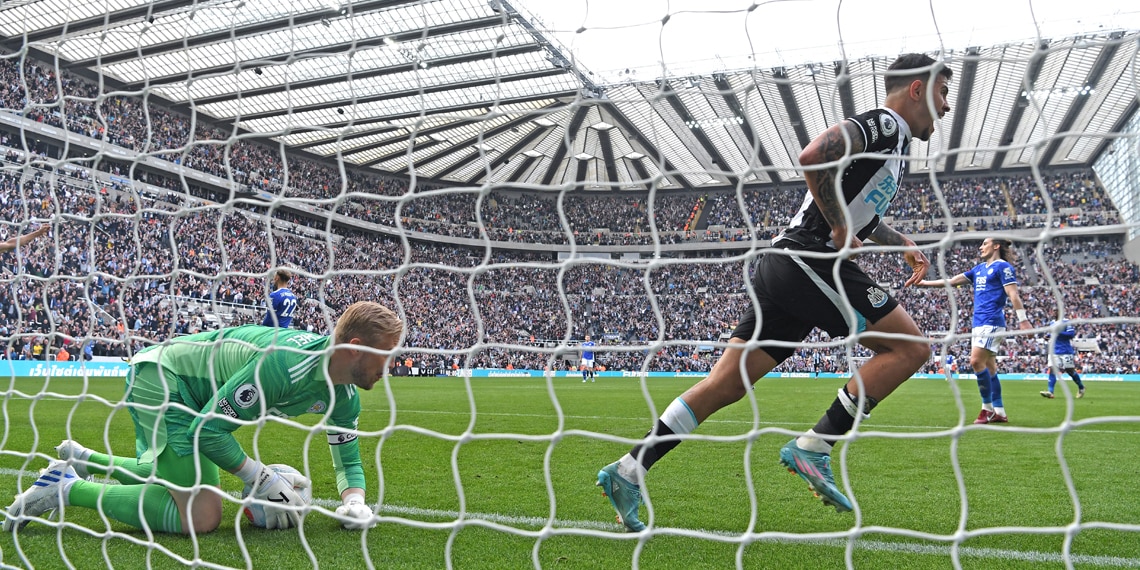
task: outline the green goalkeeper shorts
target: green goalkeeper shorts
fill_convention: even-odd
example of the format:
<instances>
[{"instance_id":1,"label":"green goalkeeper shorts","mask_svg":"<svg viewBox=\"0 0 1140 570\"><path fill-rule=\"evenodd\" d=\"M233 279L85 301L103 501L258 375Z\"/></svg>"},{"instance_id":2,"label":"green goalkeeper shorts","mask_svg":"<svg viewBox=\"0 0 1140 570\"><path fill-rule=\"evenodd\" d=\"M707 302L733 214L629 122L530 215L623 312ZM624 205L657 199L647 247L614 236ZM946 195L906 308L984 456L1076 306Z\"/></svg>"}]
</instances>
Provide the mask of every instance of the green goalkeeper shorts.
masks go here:
<instances>
[{"instance_id":1,"label":"green goalkeeper shorts","mask_svg":"<svg viewBox=\"0 0 1140 570\"><path fill-rule=\"evenodd\" d=\"M134 364L126 380L126 402L135 427L136 447L136 456L140 465L156 463L156 477L180 487L190 487L198 485L219 486L219 468L203 455L194 453L194 444L189 428L195 417L185 405L177 389L172 390L167 386L178 386L182 380L168 370L160 370L157 364L148 362Z\"/></svg>"}]
</instances>

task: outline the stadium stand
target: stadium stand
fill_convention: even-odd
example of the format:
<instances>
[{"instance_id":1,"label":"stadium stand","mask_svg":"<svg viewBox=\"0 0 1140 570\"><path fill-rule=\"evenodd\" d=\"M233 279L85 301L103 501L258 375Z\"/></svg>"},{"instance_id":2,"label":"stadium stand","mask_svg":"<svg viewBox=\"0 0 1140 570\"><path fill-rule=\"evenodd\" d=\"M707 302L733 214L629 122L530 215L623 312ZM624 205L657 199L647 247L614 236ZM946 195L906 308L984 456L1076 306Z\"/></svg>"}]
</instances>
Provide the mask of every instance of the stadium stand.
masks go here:
<instances>
[{"instance_id":1,"label":"stadium stand","mask_svg":"<svg viewBox=\"0 0 1140 570\"><path fill-rule=\"evenodd\" d=\"M125 94L100 94L98 86L45 65L0 59L0 107L20 120L41 122L117 146L124 152L95 161L76 156L59 167L49 146L3 131L0 207L5 219L64 217L52 238L0 259L10 276L23 264L18 286L0 289L0 330L10 358L47 358L64 347L73 355L126 356L148 344L209 327L257 322L267 291L266 276L278 265L299 269L294 289L306 300L294 326L325 333L336 314L354 300L368 298L401 308L408 319L406 355L442 367L542 368L570 363L547 348L590 334L600 341L599 362L610 369L639 370L647 358L651 370L706 371L718 354L710 346L731 331L740 308L747 303L745 262L719 259L749 246L753 229L760 240L772 239L796 209L805 190L794 186L744 189L742 212L736 193L722 191L648 194L594 195L507 190L433 193L434 183L410 188L406 180L333 168L256 142L230 139L230 134ZM905 182L891 213L894 226L930 244L948 231L1031 229L1049 225L1105 228L1119 222L1119 215L1089 170L1047 172L1039 182L1030 175L951 178L932 188L926 179ZM1035 323L1054 319L1058 296L1068 317L1103 317L1140 314L1138 267L1124 260L1122 234L1111 229L1083 237L1067 237L1020 250L1024 297ZM914 292L899 289L904 271L900 255L866 252L882 259L862 264L893 290L928 334L967 333L970 295L956 291L953 310L945 291ZM653 228L666 256L642 267L604 263L572 264L567 269L511 267L519 261L553 262L552 252L519 250L518 244L625 246L653 244ZM1101 349L1081 361L1088 371L1119 372L1140 370L1140 340L1111 324L1082 329ZM844 347L818 331L780 370L843 372L847 364ZM236 191L196 184L150 169L129 167L131 157L148 155L232 182ZM1034 372L1044 366L1042 338L1018 337L1007 345L1008 356ZM944 252L931 248L933 266L958 271L974 262L974 243L960 242ZM670 249L671 244L721 243L714 251ZM452 239L484 237L491 251ZM420 233L405 244L392 227ZM653 300L664 318L654 318Z\"/></svg>"}]
</instances>

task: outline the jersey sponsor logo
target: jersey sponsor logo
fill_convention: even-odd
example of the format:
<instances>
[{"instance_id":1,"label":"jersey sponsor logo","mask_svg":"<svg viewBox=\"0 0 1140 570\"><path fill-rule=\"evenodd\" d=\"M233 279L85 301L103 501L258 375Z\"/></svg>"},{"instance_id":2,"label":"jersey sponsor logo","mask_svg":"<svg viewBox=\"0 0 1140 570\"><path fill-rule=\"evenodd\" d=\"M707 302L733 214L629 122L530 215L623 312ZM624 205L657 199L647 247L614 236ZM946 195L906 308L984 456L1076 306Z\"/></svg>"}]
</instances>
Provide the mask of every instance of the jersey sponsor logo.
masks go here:
<instances>
[{"instance_id":1,"label":"jersey sponsor logo","mask_svg":"<svg viewBox=\"0 0 1140 570\"><path fill-rule=\"evenodd\" d=\"M218 406L222 413L226 415L235 419L239 417L238 415L229 402L227 398L223 398L218 401Z\"/></svg>"},{"instance_id":2,"label":"jersey sponsor logo","mask_svg":"<svg viewBox=\"0 0 1140 570\"><path fill-rule=\"evenodd\" d=\"M864 203L873 204L877 215L882 216L890 205L898 190L898 185L895 177L891 175L887 175L884 179L879 182L867 195L864 199Z\"/></svg>"},{"instance_id":3,"label":"jersey sponsor logo","mask_svg":"<svg viewBox=\"0 0 1140 570\"><path fill-rule=\"evenodd\" d=\"M1013 272L1012 267L1007 267L1003 269L1003 274L1006 280L1010 280L1013 279Z\"/></svg>"},{"instance_id":4,"label":"jersey sponsor logo","mask_svg":"<svg viewBox=\"0 0 1140 570\"><path fill-rule=\"evenodd\" d=\"M879 129L874 119L870 118L866 120L866 123L870 137L870 144L874 144L878 140L879 136Z\"/></svg>"},{"instance_id":5,"label":"jersey sponsor logo","mask_svg":"<svg viewBox=\"0 0 1140 570\"><path fill-rule=\"evenodd\" d=\"M980 291L986 288L987 281L987 277L984 275L978 275L975 280L975 290Z\"/></svg>"},{"instance_id":6,"label":"jersey sponsor logo","mask_svg":"<svg viewBox=\"0 0 1140 570\"><path fill-rule=\"evenodd\" d=\"M328 434L327 437L329 445L340 445L351 442L357 439L357 433L338 433L336 434Z\"/></svg>"},{"instance_id":7,"label":"jersey sponsor logo","mask_svg":"<svg viewBox=\"0 0 1140 570\"><path fill-rule=\"evenodd\" d=\"M257 403L260 398L260 393L257 387L253 384L243 384L236 389L234 393L235 402L237 406L244 409L248 409Z\"/></svg>"},{"instance_id":8,"label":"jersey sponsor logo","mask_svg":"<svg viewBox=\"0 0 1140 570\"><path fill-rule=\"evenodd\" d=\"M894 135L897 131L898 125L896 119L888 113L884 113L879 116L879 124L883 135L888 137Z\"/></svg>"},{"instance_id":9,"label":"jersey sponsor logo","mask_svg":"<svg viewBox=\"0 0 1140 570\"><path fill-rule=\"evenodd\" d=\"M316 401L306 412L316 414L322 413L327 409L327 404L323 401Z\"/></svg>"},{"instance_id":10,"label":"jersey sponsor logo","mask_svg":"<svg viewBox=\"0 0 1140 570\"><path fill-rule=\"evenodd\" d=\"M867 298L873 307L879 308L886 304L889 297L884 291L876 287L869 287L867 290L868 294Z\"/></svg>"}]
</instances>

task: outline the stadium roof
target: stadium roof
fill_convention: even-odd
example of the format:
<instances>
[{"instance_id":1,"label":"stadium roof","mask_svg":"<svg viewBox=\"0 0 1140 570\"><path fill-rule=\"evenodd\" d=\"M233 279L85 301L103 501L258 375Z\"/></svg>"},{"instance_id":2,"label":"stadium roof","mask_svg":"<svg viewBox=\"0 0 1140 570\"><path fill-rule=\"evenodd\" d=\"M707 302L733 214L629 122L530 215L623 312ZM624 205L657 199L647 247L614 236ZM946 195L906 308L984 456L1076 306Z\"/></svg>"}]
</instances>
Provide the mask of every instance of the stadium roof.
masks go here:
<instances>
[{"instance_id":1,"label":"stadium roof","mask_svg":"<svg viewBox=\"0 0 1140 570\"><path fill-rule=\"evenodd\" d=\"M6 1L0 9L0 33L8 50L28 48L59 59L62 68L101 74L114 89L160 97L176 109L196 112L285 144L294 150L379 170L463 183L571 184L588 189L645 189L657 177L661 188L699 188L802 180L796 157L812 136L843 117L879 105L883 99L881 74L892 58L869 57L846 62L818 62L780 68L731 70L659 80L599 84L523 13L504 0L368 0L332 4L319 0L110 0L78 3L71 0ZM965 173L1024 169L1034 163L1056 167L1090 165L1137 106L1137 32L1125 30L993 46L964 46L943 55L955 74L949 98L954 109L929 142L912 145L912 172Z\"/></svg>"}]
</instances>

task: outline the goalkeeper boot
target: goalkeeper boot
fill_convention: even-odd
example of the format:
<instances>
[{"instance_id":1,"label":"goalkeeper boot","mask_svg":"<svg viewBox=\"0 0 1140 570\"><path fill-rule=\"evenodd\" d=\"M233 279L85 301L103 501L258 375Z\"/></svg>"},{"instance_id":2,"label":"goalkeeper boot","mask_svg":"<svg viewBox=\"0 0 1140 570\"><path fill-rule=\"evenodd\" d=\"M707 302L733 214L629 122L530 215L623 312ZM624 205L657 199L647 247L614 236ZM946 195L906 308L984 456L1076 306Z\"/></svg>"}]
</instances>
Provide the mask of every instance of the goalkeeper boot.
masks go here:
<instances>
[{"instance_id":1,"label":"goalkeeper boot","mask_svg":"<svg viewBox=\"0 0 1140 570\"><path fill-rule=\"evenodd\" d=\"M1041 391L1040 394L1043 397L1049 399L1054 399L1055 397L1054 393L1050 391Z\"/></svg>"},{"instance_id":2,"label":"goalkeeper boot","mask_svg":"<svg viewBox=\"0 0 1140 570\"><path fill-rule=\"evenodd\" d=\"M639 532L645 530L646 526L638 518L638 509L641 503L641 495L639 486L627 480L617 472L618 462L614 462L598 472L598 479L596 485L602 487L603 492L610 501L617 514L617 521L623 524L630 532Z\"/></svg>"},{"instance_id":3,"label":"goalkeeper boot","mask_svg":"<svg viewBox=\"0 0 1140 570\"><path fill-rule=\"evenodd\" d=\"M28 518L35 517L54 511L62 505L66 505L66 498L72 484L79 479L74 469L65 461L55 461L40 473L39 477L28 490L16 496L14 501L7 509L2 528L4 532L10 532L14 529L22 528L29 522Z\"/></svg>"},{"instance_id":4,"label":"goalkeeper boot","mask_svg":"<svg viewBox=\"0 0 1140 570\"><path fill-rule=\"evenodd\" d=\"M794 438L780 450L780 463L805 480L815 495L820 498L825 505L832 506L839 512L850 512L853 508L848 498L836 487L830 465L830 455L799 449Z\"/></svg>"},{"instance_id":5,"label":"goalkeeper boot","mask_svg":"<svg viewBox=\"0 0 1140 570\"><path fill-rule=\"evenodd\" d=\"M85 479L93 478L87 468L87 459L93 454L91 450L72 440L63 440L59 445L54 448L59 459L66 461L72 466L78 477Z\"/></svg>"},{"instance_id":6,"label":"goalkeeper boot","mask_svg":"<svg viewBox=\"0 0 1140 570\"><path fill-rule=\"evenodd\" d=\"M973 424L986 424L990 423L991 419L994 415L994 412L984 409L982 409L978 416L978 418L974 420Z\"/></svg>"},{"instance_id":7,"label":"goalkeeper boot","mask_svg":"<svg viewBox=\"0 0 1140 570\"><path fill-rule=\"evenodd\" d=\"M1009 423L1007 415L999 414L995 412L991 416L988 423L992 424L1001 423Z\"/></svg>"}]
</instances>

